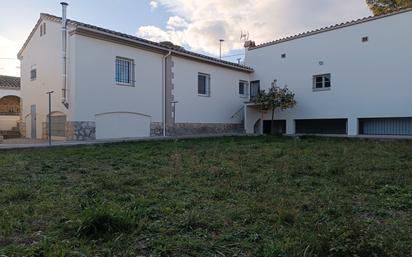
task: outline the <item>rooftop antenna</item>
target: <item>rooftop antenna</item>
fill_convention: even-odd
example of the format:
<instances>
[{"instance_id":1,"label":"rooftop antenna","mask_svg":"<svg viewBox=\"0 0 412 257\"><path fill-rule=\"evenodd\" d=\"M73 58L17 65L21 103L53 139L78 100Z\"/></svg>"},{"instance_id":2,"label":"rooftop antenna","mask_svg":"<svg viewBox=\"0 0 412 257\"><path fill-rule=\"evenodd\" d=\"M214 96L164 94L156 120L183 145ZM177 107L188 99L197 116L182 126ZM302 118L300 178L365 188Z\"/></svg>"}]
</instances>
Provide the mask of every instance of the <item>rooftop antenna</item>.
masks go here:
<instances>
[{"instance_id":1,"label":"rooftop antenna","mask_svg":"<svg viewBox=\"0 0 412 257\"><path fill-rule=\"evenodd\" d=\"M243 40L245 42L249 40L249 33L250 32L241 30L240 40Z\"/></svg>"}]
</instances>

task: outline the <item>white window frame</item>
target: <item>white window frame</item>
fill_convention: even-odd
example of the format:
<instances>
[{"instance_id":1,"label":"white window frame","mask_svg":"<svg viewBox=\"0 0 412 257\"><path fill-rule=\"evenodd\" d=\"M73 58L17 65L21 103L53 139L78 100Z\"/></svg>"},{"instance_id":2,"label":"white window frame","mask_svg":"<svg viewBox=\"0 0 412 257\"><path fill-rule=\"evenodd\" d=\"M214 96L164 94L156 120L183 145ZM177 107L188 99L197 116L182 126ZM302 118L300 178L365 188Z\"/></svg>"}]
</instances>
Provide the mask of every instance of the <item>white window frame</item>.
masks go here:
<instances>
[{"instance_id":1,"label":"white window frame","mask_svg":"<svg viewBox=\"0 0 412 257\"><path fill-rule=\"evenodd\" d=\"M327 74L323 74L315 75L313 77L313 91L320 91L331 90L332 84L331 78L331 74L329 73L325 73ZM322 78L321 87L317 87L320 82L317 81L318 78ZM327 78L329 81L329 86L327 86Z\"/></svg>"},{"instance_id":2,"label":"white window frame","mask_svg":"<svg viewBox=\"0 0 412 257\"><path fill-rule=\"evenodd\" d=\"M35 81L37 78L37 69L36 65L32 65L30 71L30 79L31 81ZM33 70L35 75L33 78L32 74L33 76Z\"/></svg>"},{"instance_id":3,"label":"white window frame","mask_svg":"<svg viewBox=\"0 0 412 257\"><path fill-rule=\"evenodd\" d=\"M116 85L125 86L129 86L134 87L135 85L135 64L133 59L126 58L117 56L115 59L115 79ZM119 77L118 76L118 70L116 69L120 68L120 67L118 63L119 62L129 63L129 71L128 69L129 77L129 82L125 82L125 77L127 77L126 72L123 76L123 78Z\"/></svg>"},{"instance_id":4,"label":"white window frame","mask_svg":"<svg viewBox=\"0 0 412 257\"><path fill-rule=\"evenodd\" d=\"M239 96L244 98L248 97L249 93L249 82L244 80L240 80L238 86L238 90ZM244 87L243 92L245 93L241 94L240 91L240 87L242 83Z\"/></svg>"},{"instance_id":5,"label":"white window frame","mask_svg":"<svg viewBox=\"0 0 412 257\"><path fill-rule=\"evenodd\" d=\"M210 74L204 73L199 72L198 74L198 78L197 89L198 96L209 97L210 97L211 93L211 78ZM206 84L205 87L205 94L199 93L199 77L204 75Z\"/></svg>"}]
</instances>

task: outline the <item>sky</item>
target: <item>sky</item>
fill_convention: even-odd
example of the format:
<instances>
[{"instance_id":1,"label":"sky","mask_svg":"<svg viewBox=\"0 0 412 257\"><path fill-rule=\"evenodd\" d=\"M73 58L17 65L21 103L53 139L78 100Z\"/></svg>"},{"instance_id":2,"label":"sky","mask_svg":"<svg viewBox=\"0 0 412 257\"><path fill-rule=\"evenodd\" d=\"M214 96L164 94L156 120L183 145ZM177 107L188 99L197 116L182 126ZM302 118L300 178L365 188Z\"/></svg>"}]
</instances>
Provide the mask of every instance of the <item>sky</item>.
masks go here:
<instances>
[{"instance_id":1,"label":"sky","mask_svg":"<svg viewBox=\"0 0 412 257\"><path fill-rule=\"evenodd\" d=\"M219 39L225 40L222 44L222 51L223 59L236 62L238 58L244 58L243 41L240 37L242 33L248 35L249 39L261 43L307 31L372 15L364 0L214 0L66 0L69 4L68 11L68 18L156 41L171 41L190 50L212 56L218 57L220 52ZM0 75L6 75L19 76L19 62L16 58L17 53L30 33L42 12L60 16L61 12L60 1L52 0L1 0L0 33Z\"/></svg>"}]
</instances>

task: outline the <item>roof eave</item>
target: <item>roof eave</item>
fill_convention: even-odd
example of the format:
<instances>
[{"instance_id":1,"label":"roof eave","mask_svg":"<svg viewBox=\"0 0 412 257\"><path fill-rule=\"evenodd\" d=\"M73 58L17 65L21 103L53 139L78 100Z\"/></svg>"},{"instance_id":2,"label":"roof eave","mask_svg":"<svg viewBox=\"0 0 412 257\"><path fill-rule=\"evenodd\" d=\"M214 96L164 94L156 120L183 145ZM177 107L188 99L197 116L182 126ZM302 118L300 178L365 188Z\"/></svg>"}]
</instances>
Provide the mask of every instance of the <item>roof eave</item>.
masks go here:
<instances>
[{"instance_id":1,"label":"roof eave","mask_svg":"<svg viewBox=\"0 0 412 257\"><path fill-rule=\"evenodd\" d=\"M310 31L280 39L273 41L260 44L254 47L251 47L247 49L249 50L253 50L286 42L315 35L327 32L344 28L368 22L373 21L400 14L412 11L412 8L408 8L404 9L389 13L381 15L376 16L372 16L356 20L348 22L330 26L328 27Z\"/></svg>"},{"instance_id":2,"label":"roof eave","mask_svg":"<svg viewBox=\"0 0 412 257\"><path fill-rule=\"evenodd\" d=\"M117 39L116 42L117 43L134 46L141 46L140 48L151 51L165 54L169 52L175 55L209 63L212 63L216 65L225 67L231 69L233 69L244 72L251 73L255 70L251 69L253 68L237 66L216 61L212 59L204 58L188 53L186 53L172 49L166 47L158 46L152 43L148 43L138 40L119 35L112 33L99 30L87 27L80 24L70 33L96 38L111 39Z\"/></svg>"}]
</instances>

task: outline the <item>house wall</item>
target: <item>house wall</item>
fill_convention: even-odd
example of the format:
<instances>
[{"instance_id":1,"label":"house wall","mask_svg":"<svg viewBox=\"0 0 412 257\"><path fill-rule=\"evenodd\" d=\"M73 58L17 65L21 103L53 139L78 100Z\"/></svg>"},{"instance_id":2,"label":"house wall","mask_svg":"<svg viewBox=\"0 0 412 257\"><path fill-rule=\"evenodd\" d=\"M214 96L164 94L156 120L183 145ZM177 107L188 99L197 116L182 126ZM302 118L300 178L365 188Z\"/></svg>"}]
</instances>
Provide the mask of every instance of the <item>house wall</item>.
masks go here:
<instances>
[{"instance_id":1,"label":"house wall","mask_svg":"<svg viewBox=\"0 0 412 257\"><path fill-rule=\"evenodd\" d=\"M244 128L241 124L243 120L243 103L248 99L239 96L239 80L249 81L249 73L239 71L188 59L183 57L173 56L172 61L173 80L172 101L177 101L175 108L174 128L175 134L210 133L241 132ZM209 74L211 79L210 86L210 96L202 96L198 95L198 72Z\"/></svg>"},{"instance_id":2,"label":"house wall","mask_svg":"<svg viewBox=\"0 0 412 257\"><path fill-rule=\"evenodd\" d=\"M161 54L80 35L72 35L75 39L75 62L72 69L74 78L73 84L75 96L73 121L82 122L96 122L96 118L99 117L98 125L104 123L105 129L96 127L97 139L116 137L121 137L123 127L125 135L133 135L133 127L141 121L143 127L150 127L150 123L158 123L162 121L162 61L163 55ZM115 79L115 61L117 56L135 60L135 86L130 86L117 85ZM136 128L136 136L141 135L140 128ZM126 112L129 118L124 120ZM117 123L122 120L122 124Z\"/></svg>"},{"instance_id":3,"label":"house wall","mask_svg":"<svg viewBox=\"0 0 412 257\"><path fill-rule=\"evenodd\" d=\"M294 109L276 113L276 119L287 119L287 134L295 134L294 119L315 119L348 118L348 135L356 135L358 131L358 118L379 117L412 117L412 75L411 71L412 49L412 31L410 27L412 20L412 11L352 26L277 44L246 51L246 65L253 67L255 71L250 80L260 80L262 90L270 87L272 81L276 79L278 87L287 85L296 95L297 105ZM332 85L331 90L313 92L313 75L331 73L332 79ZM253 125L259 117L251 115L252 119L248 120L246 126L249 133L253 133ZM361 42L361 37L369 36L369 41L365 43ZM288 56L284 59L280 58L283 53ZM263 118L270 119L269 113Z\"/></svg>"},{"instance_id":4,"label":"house wall","mask_svg":"<svg viewBox=\"0 0 412 257\"><path fill-rule=\"evenodd\" d=\"M44 20L46 24L46 34L40 37L40 27L38 27L22 54L21 65L21 83L22 111L22 118L23 124L26 124L26 137L31 137L31 105L36 105L36 138L40 138L44 137L42 128L47 121L48 107L48 97L46 92L53 91L52 100L52 111L56 111L61 112L70 117L70 112L61 103L62 90L61 38L61 27L60 23ZM37 79L32 81L30 78L30 70L33 65L36 65L37 71ZM69 51L73 44L69 36ZM68 59L70 63L70 55Z\"/></svg>"}]
</instances>

